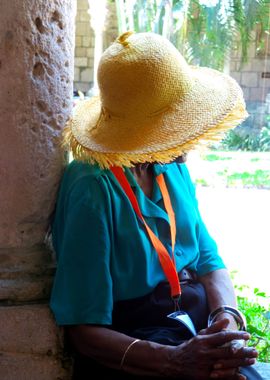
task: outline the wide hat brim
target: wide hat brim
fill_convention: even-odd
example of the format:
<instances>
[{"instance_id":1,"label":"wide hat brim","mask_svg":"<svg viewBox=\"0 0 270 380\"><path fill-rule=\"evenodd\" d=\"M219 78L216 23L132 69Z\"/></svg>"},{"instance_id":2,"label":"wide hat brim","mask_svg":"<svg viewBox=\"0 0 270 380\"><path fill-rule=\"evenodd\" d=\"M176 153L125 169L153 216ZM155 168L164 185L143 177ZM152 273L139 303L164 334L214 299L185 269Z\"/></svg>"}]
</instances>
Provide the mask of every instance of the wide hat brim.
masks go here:
<instances>
[{"instance_id":1,"label":"wide hat brim","mask_svg":"<svg viewBox=\"0 0 270 380\"><path fill-rule=\"evenodd\" d=\"M242 122L248 115L246 111L242 91L237 82L229 76L213 69L190 66L192 82L191 89L181 101L175 102L160 112L141 119L138 114L121 117L107 114L102 106L101 100L99 96L80 101L76 106L65 132L65 139L72 149L74 158L92 163L97 162L102 168L108 168L112 165L130 167L137 163L148 162L156 162L167 163L176 157L189 151L200 144L208 144L221 138L227 130L233 128ZM133 128L126 127L131 124Z\"/></svg>"}]
</instances>

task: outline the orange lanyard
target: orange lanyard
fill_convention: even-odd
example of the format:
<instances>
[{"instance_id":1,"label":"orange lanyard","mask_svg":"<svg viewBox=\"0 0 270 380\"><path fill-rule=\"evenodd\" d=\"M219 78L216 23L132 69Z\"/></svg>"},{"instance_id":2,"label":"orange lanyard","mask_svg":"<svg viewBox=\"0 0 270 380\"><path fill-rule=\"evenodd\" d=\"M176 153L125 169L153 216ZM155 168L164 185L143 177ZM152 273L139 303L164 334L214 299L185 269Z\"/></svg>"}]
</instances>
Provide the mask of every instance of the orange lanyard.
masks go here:
<instances>
[{"instance_id":1,"label":"orange lanyard","mask_svg":"<svg viewBox=\"0 0 270 380\"><path fill-rule=\"evenodd\" d=\"M167 250L163 244L159 239L153 232L147 224L140 210L138 202L132 189L126 177L122 168L118 167L111 167L111 170L122 187L129 199L135 212L140 220L143 222L150 239L158 255L159 260L162 268L167 278L171 288L171 295L173 299L179 299L181 293L181 289L179 280L175 264L174 253L176 234L176 227L174 211L173 211L169 194L166 185L163 174L156 177L156 179L163 197L164 205L168 215L170 224L170 228L172 247L172 259Z\"/></svg>"}]
</instances>

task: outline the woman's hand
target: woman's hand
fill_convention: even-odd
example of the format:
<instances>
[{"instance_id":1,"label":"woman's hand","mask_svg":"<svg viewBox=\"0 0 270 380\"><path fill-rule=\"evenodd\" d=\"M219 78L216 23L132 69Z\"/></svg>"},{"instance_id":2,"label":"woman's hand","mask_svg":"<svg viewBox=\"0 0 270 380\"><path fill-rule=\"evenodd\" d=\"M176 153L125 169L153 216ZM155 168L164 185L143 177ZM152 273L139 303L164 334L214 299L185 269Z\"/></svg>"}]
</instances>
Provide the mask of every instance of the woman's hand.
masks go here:
<instances>
[{"instance_id":1,"label":"woman's hand","mask_svg":"<svg viewBox=\"0 0 270 380\"><path fill-rule=\"evenodd\" d=\"M238 379L246 379L245 376L238 373L238 366L247 366L255 364L258 355L257 351L253 348L245 348L247 341L242 339L233 340L222 346L230 349L233 354L233 358L220 360L215 363L212 371L210 377L214 379L215 378L222 378L227 376L234 371ZM224 315L225 318L221 319L219 318L218 320L225 324L223 328L223 329L228 331L237 330L237 325L234 319L231 315ZM218 329L218 324L213 324L213 328L212 333L217 327ZM205 334L205 329L200 332ZM227 326L226 324L227 320Z\"/></svg>"},{"instance_id":2,"label":"woman's hand","mask_svg":"<svg viewBox=\"0 0 270 380\"><path fill-rule=\"evenodd\" d=\"M196 380L205 380L210 378L223 379L242 380L246 378L238 372L238 367L243 366L252 365L258 353L252 348L244 347L238 350L234 350L228 343L234 340L242 340L247 341L250 337L248 333L243 331L235 331L225 330L229 323L229 319L223 319L215 323L211 326L201 331L197 336L186 342L172 349L171 362L172 367L170 369L173 373L169 376L178 377L183 376L183 377Z\"/></svg>"}]
</instances>

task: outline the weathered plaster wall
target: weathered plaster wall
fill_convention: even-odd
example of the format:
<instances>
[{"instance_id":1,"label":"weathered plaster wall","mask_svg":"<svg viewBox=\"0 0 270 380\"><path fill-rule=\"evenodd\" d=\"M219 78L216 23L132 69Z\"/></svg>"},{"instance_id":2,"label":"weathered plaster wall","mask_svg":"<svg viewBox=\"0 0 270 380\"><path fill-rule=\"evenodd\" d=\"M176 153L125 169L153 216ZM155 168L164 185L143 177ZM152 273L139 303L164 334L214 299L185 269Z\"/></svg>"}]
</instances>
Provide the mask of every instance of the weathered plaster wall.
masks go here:
<instances>
[{"instance_id":1,"label":"weathered plaster wall","mask_svg":"<svg viewBox=\"0 0 270 380\"><path fill-rule=\"evenodd\" d=\"M0 325L0 380L28 379L38 380L69 379L71 368L63 366L64 358L61 332L56 326L48 306L48 302L54 271L54 264L50 250L45 246L44 241L54 207L57 189L65 161L59 145L59 138L72 106L74 62L74 23L77 3L73 0L0 0L0 7L0 153Z\"/></svg>"},{"instance_id":2,"label":"weathered plaster wall","mask_svg":"<svg viewBox=\"0 0 270 380\"><path fill-rule=\"evenodd\" d=\"M69 1L1 0L0 29L1 43L0 47L1 65L0 73L1 85L0 101L1 113L1 151L0 162L1 178L5 178L0 185L1 222L0 231L0 246L9 248L31 246L42 241L48 224L48 217L52 211L54 203L54 196L58 182L63 160L58 145L58 137L70 107L73 68L72 47L73 42L67 35L67 29L72 27L72 20L70 13Z\"/></svg>"}]
</instances>

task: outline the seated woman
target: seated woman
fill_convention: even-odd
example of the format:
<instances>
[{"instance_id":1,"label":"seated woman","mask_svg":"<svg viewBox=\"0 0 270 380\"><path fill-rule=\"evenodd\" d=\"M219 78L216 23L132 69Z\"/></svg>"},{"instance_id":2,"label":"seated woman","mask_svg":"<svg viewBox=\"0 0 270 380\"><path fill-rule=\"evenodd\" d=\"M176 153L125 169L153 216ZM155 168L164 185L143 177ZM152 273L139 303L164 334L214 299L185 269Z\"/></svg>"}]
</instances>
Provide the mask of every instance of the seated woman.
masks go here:
<instances>
[{"instance_id":1,"label":"seated woman","mask_svg":"<svg viewBox=\"0 0 270 380\"><path fill-rule=\"evenodd\" d=\"M187 152L200 144L212 141L245 119L247 115L241 89L232 78L214 70L189 66L181 55L167 39L153 33L135 33L127 32L119 37L103 54L98 69L100 96L79 102L76 107L65 131L65 141L72 152L74 160L66 167L59 193L52 231L57 260L57 268L50 305L59 326L64 326L74 355L74 379L94 379L94 370L98 369L96 378L121 379L164 378L203 380L208 379L257 380L262 378L253 368L257 355L257 351L244 343L251 337L245 330L244 318L237 308L233 286L224 263L201 217L190 177L184 161Z\"/></svg>"}]
</instances>

